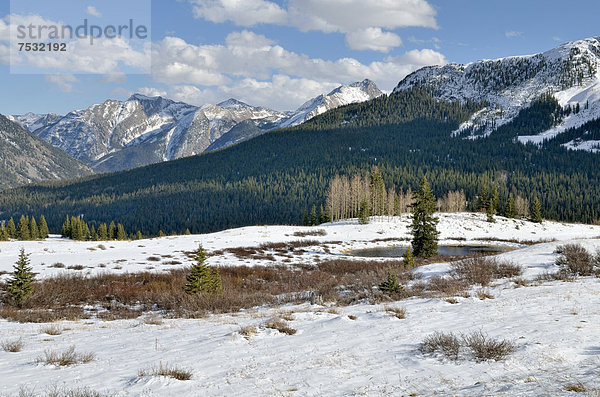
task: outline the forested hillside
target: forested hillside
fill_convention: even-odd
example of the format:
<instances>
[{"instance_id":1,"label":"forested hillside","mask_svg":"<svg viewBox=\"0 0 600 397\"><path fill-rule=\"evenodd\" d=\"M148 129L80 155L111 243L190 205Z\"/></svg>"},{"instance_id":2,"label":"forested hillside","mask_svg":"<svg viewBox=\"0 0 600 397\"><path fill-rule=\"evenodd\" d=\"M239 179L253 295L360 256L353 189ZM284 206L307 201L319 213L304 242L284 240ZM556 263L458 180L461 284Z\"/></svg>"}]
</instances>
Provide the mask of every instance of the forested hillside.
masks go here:
<instances>
[{"instance_id":1,"label":"forested hillside","mask_svg":"<svg viewBox=\"0 0 600 397\"><path fill-rule=\"evenodd\" d=\"M510 192L528 197L540 197L544 216L552 219L591 222L599 217L600 173L597 154L568 151L555 144L542 147L517 143L516 136L526 130L530 133L555 121L556 108L552 97L542 98L531 107L523 110L515 120L493 132L489 138L476 140L450 136L452 132L482 105L468 102L464 105L436 100L423 90L401 91L366 103L344 107L326 113L299 127L273 132L223 150L119 173L92 177L83 181L48 183L5 191L0 194L1 217L44 214L52 231L58 231L66 215L83 215L90 226L102 222L119 221L127 230L141 230L144 235L157 234L160 229L166 232L205 232L252 224L301 223L304 209L324 204L328 183L336 174L349 175L368 172L375 164L380 169L387 187L394 186L399 190L415 189L425 173L437 196L462 189L472 203L482 187L497 184L501 202Z\"/></svg>"}]
</instances>

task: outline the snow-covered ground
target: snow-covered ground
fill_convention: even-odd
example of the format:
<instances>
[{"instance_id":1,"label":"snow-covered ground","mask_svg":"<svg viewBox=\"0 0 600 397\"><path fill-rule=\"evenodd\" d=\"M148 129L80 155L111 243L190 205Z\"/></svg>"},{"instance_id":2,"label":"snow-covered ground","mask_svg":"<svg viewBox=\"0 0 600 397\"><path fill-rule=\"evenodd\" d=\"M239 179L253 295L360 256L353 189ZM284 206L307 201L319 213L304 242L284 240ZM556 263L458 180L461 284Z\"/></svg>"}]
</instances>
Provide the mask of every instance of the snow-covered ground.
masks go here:
<instances>
[{"instance_id":1,"label":"snow-covered ground","mask_svg":"<svg viewBox=\"0 0 600 397\"><path fill-rule=\"evenodd\" d=\"M341 221L310 228L297 226L254 226L228 230L210 234L166 237L134 241L76 242L55 236L43 241L24 242L20 241L0 242L0 272L10 272L22 247L29 254L34 271L43 277L69 272L79 274L116 273L167 270L190 265L194 262L186 253L197 249L200 243L209 252L238 247L256 247L263 244L304 240L318 241L319 245L304 247L305 253L295 253L287 264L302 263L337 258L350 250L391 245L407 245L408 242L380 240L408 238L409 214L393 218L373 218L368 225L359 225L356 220ZM496 244L486 239L517 240L526 242L600 237L600 226L561 223L546 221L541 225L525 221L497 217L497 223L487 223L485 214L439 214L440 244L460 245L478 243ZM239 258L227 252L208 259L209 265L272 265L281 262L276 261ZM324 230L327 235L299 237L293 233ZM283 259L274 252L275 259ZM68 268L83 266L80 270ZM55 267L58 262L65 267ZM518 247L523 245L504 243ZM323 246L329 248L327 253Z\"/></svg>"},{"instance_id":2,"label":"snow-covered ground","mask_svg":"<svg viewBox=\"0 0 600 397\"><path fill-rule=\"evenodd\" d=\"M86 387L99 392L123 396L282 396L480 395L581 395L566 389L584 386L589 391L600 390L600 278L587 277L570 282L552 281L521 286L509 280L501 280L484 290L494 298L482 300L477 297L478 286L451 303L443 299L412 298L387 305L406 308L406 318L398 319L386 311L386 305L365 303L344 307L305 304L253 309L199 319L130 320L104 321L96 319L56 323L64 332L53 337L43 332L41 324L20 324L0 320L0 342L22 339L23 351L14 354L0 350L0 395L17 395L22 388L42 395L53 388L74 389ZM48 267L55 262L86 265L84 272L145 270L149 265L158 269L174 267L162 262L181 259L182 266L191 262L181 251L192 250L201 242L209 251L273 242L312 239L322 242L335 241L329 254L318 246L303 254L306 259L337 257L349 249L404 243L400 241L372 241L407 237L407 217L359 225L352 221L317 226L328 233L324 236L295 237L294 232L311 228L284 226L249 227L205 235L173 237L129 242L82 243L53 239L43 242L0 242L0 270L9 271L21 246L31 253L35 269L41 276L69 270ZM577 241L593 252L600 248L600 227L546 222L541 225L499 218L496 224L487 223L483 214L440 214L441 243L468 244L488 238L545 241L535 245L512 244L517 249L500 255L524 267L524 278L531 280L544 271L554 271L555 247L568 241ZM451 361L418 353L418 346L424 337L436 331L463 333L482 330L491 337L512 340L519 348L504 361L479 363L469 360ZM72 346L80 353L93 352L96 358L87 364L56 368L35 361L47 351L63 351ZM192 372L191 380L183 380L139 374L161 365L177 366ZM264 327L272 316L284 316L288 325L298 331L292 336ZM448 264L433 264L416 269L425 278L447 272ZM227 253L210 259L215 264L246 264ZM239 330L252 325L257 333L245 338ZM172 255L159 261L147 261L148 256ZM103 243L106 249L88 250Z\"/></svg>"}]
</instances>

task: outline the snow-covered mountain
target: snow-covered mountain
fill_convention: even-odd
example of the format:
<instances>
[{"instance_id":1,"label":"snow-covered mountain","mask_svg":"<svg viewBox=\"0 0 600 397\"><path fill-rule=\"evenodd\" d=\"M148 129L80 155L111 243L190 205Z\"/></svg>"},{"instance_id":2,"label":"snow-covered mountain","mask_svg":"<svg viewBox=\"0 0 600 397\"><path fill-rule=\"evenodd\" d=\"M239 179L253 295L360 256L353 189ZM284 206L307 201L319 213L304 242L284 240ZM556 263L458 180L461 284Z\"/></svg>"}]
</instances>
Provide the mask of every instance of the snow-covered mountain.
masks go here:
<instances>
[{"instance_id":1,"label":"snow-covered mountain","mask_svg":"<svg viewBox=\"0 0 600 397\"><path fill-rule=\"evenodd\" d=\"M547 139L551 139L568 128L577 127L600 117L600 36L577 41L570 42L548 51L533 55L508 57L494 60L484 60L464 65L454 64L426 67L411 74L401 81L394 91L405 90L415 86L428 87L439 99L467 101L465 100L485 101L488 105L460 127L459 131L473 126L482 127L481 132L484 137L494 129L512 120L521 110L546 93L552 93L562 107L580 105L581 112L571 114L563 119L559 125L538 135L518 137L520 141L540 143Z\"/></svg>"},{"instance_id":2,"label":"snow-covered mountain","mask_svg":"<svg viewBox=\"0 0 600 397\"><path fill-rule=\"evenodd\" d=\"M188 156L228 146L251 138L273 129L297 125L332 108L348 104L369 100L383 94L372 81L366 80L338 88L326 95L321 95L307 102L295 111L283 112L249 105L233 98L215 105L210 104L199 107L159 97L148 97L137 93L125 101L108 100L85 109L73 111L64 116L27 114L20 116L12 116L12 120L20 124L36 135L100 172L117 171Z\"/></svg>"},{"instance_id":3,"label":"snow-covered mountain","mask_svg":"<svg viewBox=\"0 0 600 397\"><path fill-rule=\"evenodd\" d=\"M0 190L6 188L41 180L70 179L90 174L91 170L83 164L61 151L28 132L23 126L5 117L0 114Z\"/></svg>"},{"instance_id":4,"label":"snow-covered mountain","mask_svg":"<svg viewBox=\"0 0 600 397\"><path fill-rule=\"evenodd\" d=\"M300 124L312 118L329 110L345 105L367 101L375 98L383 94L371 80L366 79L361 82L341 86L335 89L326 95L321 95L306 102L302 105L292 114L283 120L278 124L278 128L282 128Z\"/></svg>"}]
</instances>

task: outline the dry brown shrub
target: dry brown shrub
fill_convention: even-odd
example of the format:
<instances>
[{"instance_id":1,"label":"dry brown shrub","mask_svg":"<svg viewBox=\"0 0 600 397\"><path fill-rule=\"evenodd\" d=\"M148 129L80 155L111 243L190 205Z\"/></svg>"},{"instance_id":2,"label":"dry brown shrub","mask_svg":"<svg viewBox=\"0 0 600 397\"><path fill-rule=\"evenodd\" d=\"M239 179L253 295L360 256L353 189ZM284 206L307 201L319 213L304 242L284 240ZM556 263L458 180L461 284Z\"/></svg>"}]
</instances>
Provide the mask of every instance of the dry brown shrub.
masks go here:
<instances>
[{"instance_id":1,"label":"dry brown shrub","mask_svg":"<svg viewBox=\"0 0 600 397\"><path fill-rule=\"evenodd\" d=\"M557 247L557 252L561 254L556 260L555 264L561 268L561 272L564 272L574 276L588 276L593 275L596 262L592 255L580 244L566 244L561 246Z\"/></svg>"}]
</instances>

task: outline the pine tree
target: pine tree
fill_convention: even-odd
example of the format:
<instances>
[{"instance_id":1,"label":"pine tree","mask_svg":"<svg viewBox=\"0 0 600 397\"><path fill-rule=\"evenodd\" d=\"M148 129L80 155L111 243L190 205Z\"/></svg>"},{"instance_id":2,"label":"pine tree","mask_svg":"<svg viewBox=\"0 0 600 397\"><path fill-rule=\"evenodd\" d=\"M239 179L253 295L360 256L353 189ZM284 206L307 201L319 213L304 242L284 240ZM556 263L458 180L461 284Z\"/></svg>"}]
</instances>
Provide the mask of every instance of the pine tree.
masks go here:
<instances>
[{"instance_id":1,"label":"pine tree","mask_svg":"<svg viewBox=\"0 0 600 397\"><path fill-rule=\"evenodd\" d=\"M94 225L92 225L92 227L90 229L90 240L95 241L99 240L98 239L97 236L97 232Z\"/></svg>"},{"instance_id":2,"label":"pine tree","mask_svg":"<svg viewBox=\"0 0 600 397\"><path fill-rule=\"evenodd\" d=\"M164 237L166 236L164 232L161 230L159 230L158 237Z\"/></svg>"},{"instance_id":3,"label":"pine tree","mask_svg":"<svg viewBox=\"0 0 600 397\"><path fill-rule=\"evenodd\" d=\"M13 299L17 306L21 307L25 301L29 298L33 291L34 275L33 275L28 256L22 247L18 260L14 266L14 270L12 276L7 283L7 289L9 296Z\"/></svg>"},{"instance_id":4,"label":"pine tree","mask_svg":"<svg viewBox=\"0 0 600 397\"><path fill-rule=\"evenodd\" d=\"M122 224L120 222L117 226L116 237L117 240L127 240L127 235L125 230Z\"/></svg>"},{"instance_id":5,"label":"pine tree","mask_svg":"<svg viewBox=\"0 0 600 397\"><path fill-rule=\"evenodd\" d=\"M320 205L319 216L319 224L327 223L329 220L327 215L322 204Z\"/></svg>"},{"instance_id":6,"label":"pine tree","mask_svg":"<svg viewBox=\"0 0 600 397\"><path fill-rule=\"evenodd\" d=\"M195 256L196 264L192 266L190 274L186 277L187 283L185 287L186 292L190 294L215 293L222 291L222 287L220 273L215 269L213 272L206 264L206 254L201 244L197 250L196 249Z\"/></svg>"},{"instance_id":7,"label":"pine tree","mask_svg":"<svg viewBox=\"0 0 600 397\"><path fill-rule=\"evenodd\" d=\"M7 230L3 223L0 226L0 241L8 241L9 239L8 231Z\"/></svg>"},{"instance_id":8,"label":"pine tree","mask_svg":"<svg viewBox=\"0 0 600 397\"><path fill-rule=\"evenodd\" d=\"M113 240L116 239L116 232L117 232L115 223L112 220L108 228L108 238L109 240Z\"/></svg>"},{"instance_id":9,"label":"pine tree","mask_svg":"<svg viewBox=\"0 0 600 397\"><path fill-rule=\"evenodd\" d=\"M388 272L386 280L380 284L379 283L378 289L383 292L388 293L399 293L403 291L403 287L399 284L396 276L392 274L390 270L388 270Z\"/></svg>"},{"instance_id":10,"label":"pine tree","mask_svg":"<svg viewBox=\"0 0 600 397\"><path fill-rule=\"evenodd\" d=\"M368 224L369 222L370 215L369 204L367 200L363 200L360 204L358 215L358 219L360 224Z\"/></svg>"},{"instance_id":11,"label":"pine tree","mask_svg":"<svg viewBox=\"0 0 600 397\"><path fill-rule=\"evenodd\" d=\"M9 236L9 238L15 239L18 237L17 234L17 230L13 218L11 217L8 222L6 226L7 232Z\"/></svg>"},{"instance_id":12,"label":"pine tree","mask_svg":"<svg viewBox=\"0 0 600 397\"><path fill-rule=\"evenodd\" d=\"M308 211L305 207L302 221L302 225L305 226L310 226L310 222L308 214Z\"/></svg>"},{"instance_id":13,"label":"pine tree","mask_svg":"<svg viewBox=\"0 0 600 397\"><path fill-rule=\"evenodd\" d=\"M29 223L29 219L23 215L22 215L19 222L17 226L17 235L19 240L30 240L31 237Z\"/></svg>"},{"instance_id":14,"label":"pine tree","mask_svg":"<svg viewBox=\"0 0 600 397\"><path fill-rule=\"evenodd\" d=\"M39 230L39 237L40 239L44 239L48 238L49 234L49 229L45 218L44 215L40 215Z\"/></svg>"},{"instance_id":15,"label":"pine tree","mask_svg":"<svg viewBox=\"0 0 600 397\"><path fill-rule=\"evenodd\" d=\"M506 204L504 213L505 217L510 218L515 218L515 208L514 199L512 195L510 195L508 199Z\"/></svg>"},{"instance_id":16,"label":"pine tree","mask_svg":"<svg viewBox=\"0 0 600 397\"><path fill-rule=\"evenodd\" d=\"M494 214L495 214L497 209L498 209L500 203L499 200L499 195L498 188L496 184L494 184L492 191L492 193L490 199L490 206L494 208L493 209Z\"/></svg>"},{"instance_id":17,"label":"pine tree","mask_svg":"<svg viewBox=\"0 0 600 397\"><path fill-rule=\"evenodd\" d=\"M106 223L103 223L99 225L97 232L97 239L101 241L105 241L108 240L108 229Z\"/></svg>"},{"instance_id":18,"label":"pine tree","mask_svg":"<svg viewBox=\"0 0 600 397\"><path fill-rule=\"evenodd\" d=\"M138 230L136 234L136 240L140 240L144 238L143 237L141 231Z\"/></svg>"},{"instance_id":19,"label":"pine tree","mask_svg":"<svg viewBox=\"0 0 600 397\"><path fill-rule=\"evenodd\" d=\"M70 219L68 215L67 214L66 219L62 226L61 235L64 238L71 238L71 230Z\"/></svg>"},{"instance_id":20,"label":"pine tree","mask_svg":"<svg viewBox=\"0 0 600 397\"><path fill-rule=\"evenodd\" d=\"M541 208L541 204L538 198L536 197L535 196L531 209L531 221L537 223L542 223L543 219L542 220Z\"/></svg>"},{"instance_id":21,"label":"pine tree","mask_svg":"<svg viewBox=\"0 0 600 397\"><path fill-rule=\"evenodd\" d=\"M317 216L316 207L317 206L313 205L311 210L310 219L310 225L313 226L314 226L318 224L318 220Z\"/></svg>"},{"instance_id":22,"label":"pine tree","mask_svg":"<svg viewBox=\"0 0 600 397\"><path fill-rule=\"evenodd\" d=\"M30 238L31 240L35 240L39 239L39 230L35 217L32 216L30 222L29 226L30 228Z\"/></svg>"},{"instance_id":23,"label":"pine tree","mask_svg":"<svg viewBox=\"0 0 600 397\"><path fill-rule=\"evenodd\" d=\"M490 202L486 212L487 216L487 222L493 223L497 222L496 221L494 217L495 213L495 207L493 198Z\"/></svg>"},{"instance_id":24,"label":"pine tree","mask_svg":"<svg viewBox=\"0 0 600 397\"><path fill-rule=\"evenodd\" d=\"M191 233L189 229L190 228L186 228L185 232L183 233L186 235L191 235Z\"/></svg>"},{"instance_id":25,"label":"pine tree","mask_svg":"<svg viewBox=\"0 0 600 397\"><path fill-rule=\"evenodd\" d=\"M414 267L414 257L410 246L409 246L403 255L404 265L410 267Z\"/></svg>"},{"instance_id":26,"label":"pine tree","mask_svg":"<svg viewBox=\"0 0 600 397\"><path fill-rule=\"evenodd\" d=\"M489 204L490 201L487 188L488 187L484 186L483 187L480 191L480 192L477 203L477 210L480 211L487 211Z\"/></svg>"},{"instance_id":27,"label":"pine tree","mask_svg":"<svg viewBox=\"0 0 600 397\"><path fill-rule=\"evenodd\" d=\"M415 256L425 258L433 256L437 254L438 242L438 237L439 233L436 227L439 219L434 216L436 208L436 199L432 191L426 178L423 178L419 190L414 193L414 201L412 207L413 216L411 230L413 236L412 245Z\"/></svg>"}]
</instances>

